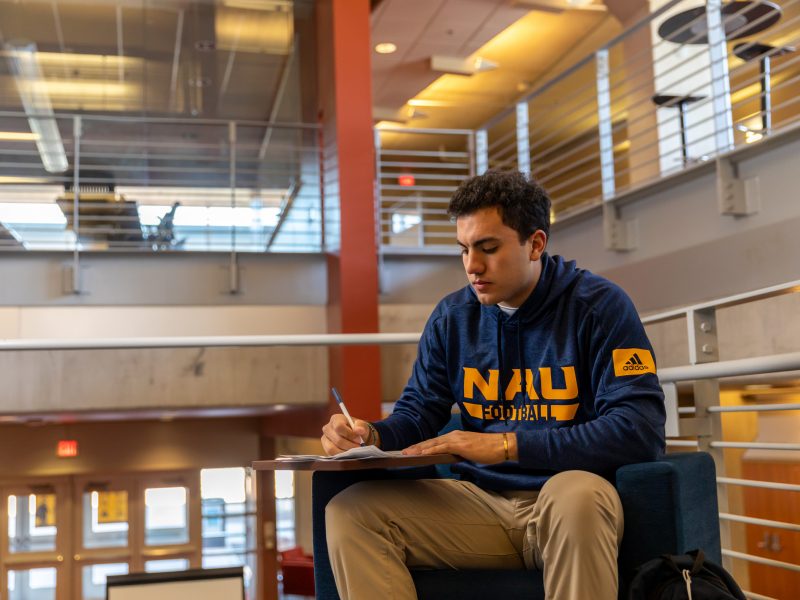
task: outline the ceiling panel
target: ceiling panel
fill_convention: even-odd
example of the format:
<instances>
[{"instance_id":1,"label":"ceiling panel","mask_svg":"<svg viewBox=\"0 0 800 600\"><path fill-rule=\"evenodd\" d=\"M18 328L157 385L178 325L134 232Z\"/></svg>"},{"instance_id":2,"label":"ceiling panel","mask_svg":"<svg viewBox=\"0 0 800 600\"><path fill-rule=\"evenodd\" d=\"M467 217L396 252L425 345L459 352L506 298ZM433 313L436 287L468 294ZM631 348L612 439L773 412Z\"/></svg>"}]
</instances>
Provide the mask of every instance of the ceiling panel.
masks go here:
<instances>
[{"instance_id":1,"label":"ceiling panel","mask_svg":"<svg viewBox=\"0 0 800 600\"><path fill-rule=\"evenodd\" d=\"M430 21L416 25L422 35L412 48L405 50L402 62L373 62L373 95L376 105L396 110L401 116L409 113L404 107L410 98L419 101L417 115L406 123L414 127L472 128L479 126L553 75L556 68L562 69L591 52L622 30L614 17L603 11L564 10L560 12L534 11L505 2L469 0L448 0ZM497 64L498 68L470 75L444 75L430 71L428 58L435 54L453 55L465 58L479 56ZM387 10L402 2L398 0L383 0Z\"/></svg>"},{"instance_id":2,"label":"ceiling panel","mask_svg":"<svg viewBox=\"0 0 800 600\"><path fill-rule=\"evenodd\" d=\"M294 15L292 2L278 1L251 2L235 0L72 0L55 2L50 0L0 0L0 43L34 43L38 63L44 80L36 85L47 93L54 111L84 110L147 114L267 120L284 66L294 41ZM0 109L19 110L23 108L18 92L19 78L12 75L7 48L0 50ZM293 121L300 121L299 81L295 74L284 98Z\"/></svg>"}]
</instances>

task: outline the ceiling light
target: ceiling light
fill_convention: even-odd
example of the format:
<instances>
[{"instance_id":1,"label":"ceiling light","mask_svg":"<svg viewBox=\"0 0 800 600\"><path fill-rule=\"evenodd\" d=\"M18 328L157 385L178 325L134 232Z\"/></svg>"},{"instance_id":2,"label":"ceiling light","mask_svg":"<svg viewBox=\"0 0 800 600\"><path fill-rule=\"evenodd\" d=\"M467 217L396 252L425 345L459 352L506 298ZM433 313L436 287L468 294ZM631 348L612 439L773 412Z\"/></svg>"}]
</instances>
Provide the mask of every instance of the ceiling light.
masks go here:
<instances>
[{"instance_id":1,"label":"ceiling light","mask_svg":"<svg viewBox=\"0 0 800 600\"><path fill-rule=\"evenodd\" d=\"M14 132L0 131L0 140L7 141L35 141L39 139L39 137L37 134L29 132Z\"/></svg>"},{"instance_id":2,"label":"ceiling light","mask_svg":"<svg viewBox=\"0 0 800 600\"><path fill-rule=\"evenodd\" d=\"M291 10L292 6L291 2L287 0L223 0L222 4L225 7L251 10L268 11L278 11L278 12Z\"/></svg>"},{"instance_id":3,"label":"ceiling light","mask_svg":"<svg viewBox=\"0 0 800 600\"><path fill-rule=\"evenodd\" d=\"M420 107L439 108L450 107L454 106L454 103L450 101L439 100L429 99L422 99L417 98L413 99L410 99L407 103L408 106L415 107Z\"/></svg>"},{"instance_id":4,"label":"ceiling light","mask_svg":"<svg viewBox=\"0 0 800 600\"><path fill-rule=\"evenodd\" d=\"M393 43L389 42L377 43L374 48L377 53L382 54L389 54L393 53L397 50L397 46Z\"/></svg>"},{"instance_id":5,"label":"ceiling light","mask_svg":"<svg viewBox=\"0 0 800 600\"><path fill-rule=\"evenodd\" d=\"M43 79L36 56L36 46L32 43L22 46L5 45L9 52L8 59L18 92L32 132L38 136L36 144L45 170L52 173L60 173L67 170L68 162L59 130L56 124L50 98L42 86Z\"/></svg>"},{"instance_id":6,"label":"ceiling light","mask_svg":"<svg viewBox=\"0 0 800 600\"><path fill-rule=\"evenodd\" d=\"M435 55L430 58L430 69L437 72L452 74L470 76L476 73L496 69L499 64L480 57L476 57L471 60L459 57L439 55Z\"/></svg>"},{"instance_id":7,"label":"ceiling light","mask_svg":"<svg viewBox=\"0 0 800 600\"><path fill-rule=\"evenodd\" d=\"M548 12L560 13L566 10L579 10L603 12L607 12L607 7L602 3L596 4L591 0L512 0L512 6L528 8L531 10L536 10Z\"/></svg>"}]
</instances>

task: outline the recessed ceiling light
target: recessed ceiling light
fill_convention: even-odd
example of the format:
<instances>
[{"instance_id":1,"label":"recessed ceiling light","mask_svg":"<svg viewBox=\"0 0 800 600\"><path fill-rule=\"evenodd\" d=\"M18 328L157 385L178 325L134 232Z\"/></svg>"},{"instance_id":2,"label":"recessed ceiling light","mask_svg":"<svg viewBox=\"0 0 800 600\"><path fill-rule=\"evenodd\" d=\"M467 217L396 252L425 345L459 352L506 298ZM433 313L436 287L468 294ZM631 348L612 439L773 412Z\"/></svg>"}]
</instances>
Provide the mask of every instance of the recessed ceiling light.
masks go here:
<instances>
[{"instance_id":1,"label":"recessed ceiling light","mask_svg":"<svg viewBox=\"0 0 800 600\"><path fill-rule=\"evenodd\" d=\"M377 53L382 54L389 54L393 53L397 50L397 46L393 43L389 42L380 43L376 44L375 48L374 48Z\"/></svg>"}]
</instances>

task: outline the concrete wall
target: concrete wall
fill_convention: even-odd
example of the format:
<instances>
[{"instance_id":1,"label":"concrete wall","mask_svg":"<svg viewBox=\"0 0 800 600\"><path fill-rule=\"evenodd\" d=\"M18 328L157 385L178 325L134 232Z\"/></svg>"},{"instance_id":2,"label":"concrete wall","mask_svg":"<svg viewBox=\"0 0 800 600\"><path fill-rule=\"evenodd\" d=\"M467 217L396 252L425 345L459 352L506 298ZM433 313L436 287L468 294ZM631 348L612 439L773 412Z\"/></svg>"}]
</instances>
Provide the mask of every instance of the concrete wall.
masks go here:
<instances>
[{"instance_id":1,"label":"concrete wall","mask_svg":"<svg viewBox=\"0 0 800 600\"><path fill-rule=\"evenodd\" d=\"M760 143L760 148L746 148L735 156L740 178L748 183L758 200L759 210L750 216L722 216L718 210L716 176L712 163L700 166L695 171L679 174L661 183L631 194L619 203L621 219L635 221L638 228L638 247L629 253L604 249L601 212L595 211L583 217L556 223L552 238L551 250L577 260L580 265L614 280L630 293L640 311L647 313L800 279L800 236L795 235L800 225L800 201L795 180L800 164L800 132L791 131Z\"/></svg>"},{"instance_id":2,"label":"concrete wall","mask_svg":"<svg viewBox=\"0 0 800 600\"><path fill-rule=\"evenodd\" d=\"M257 407L284 403L311 404L325 403L327 396L328 370L327 352L324 348L306 347L272 348L221 348L59 351L11 351L0 353L0 414L53 413L76 411L164 410L212 407ZM249 306L53 307L0 307L0 338L101 338L114 337L323 333L325 329L325 309L321 306Z\"/></svg>"}]
</instances>

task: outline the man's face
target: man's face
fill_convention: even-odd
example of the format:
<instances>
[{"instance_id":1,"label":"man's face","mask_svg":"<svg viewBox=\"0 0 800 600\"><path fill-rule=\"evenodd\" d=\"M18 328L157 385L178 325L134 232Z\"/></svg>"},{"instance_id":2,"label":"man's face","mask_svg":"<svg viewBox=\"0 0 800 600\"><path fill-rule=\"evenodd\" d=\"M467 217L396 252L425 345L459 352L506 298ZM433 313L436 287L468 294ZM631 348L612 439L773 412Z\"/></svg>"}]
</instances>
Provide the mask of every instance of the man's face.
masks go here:
<instances>
[{"instance_id":1,"label":"man's face","mask_svg":"<svg viewBox=\"0 0 800 600\"><path fill-rule=\"evenodd\" d=\"M487 207L470 214L458 217L456 222L457 242L461 248L464 267L468 278L480 302L487 305L502 303L507 306L518 307L524 302L536 286L541 272L540 258L546 243L546 235L538 229L526 242L520 243L518 233L503 223L498 207Z\"/></svg>"}]
</instances>

